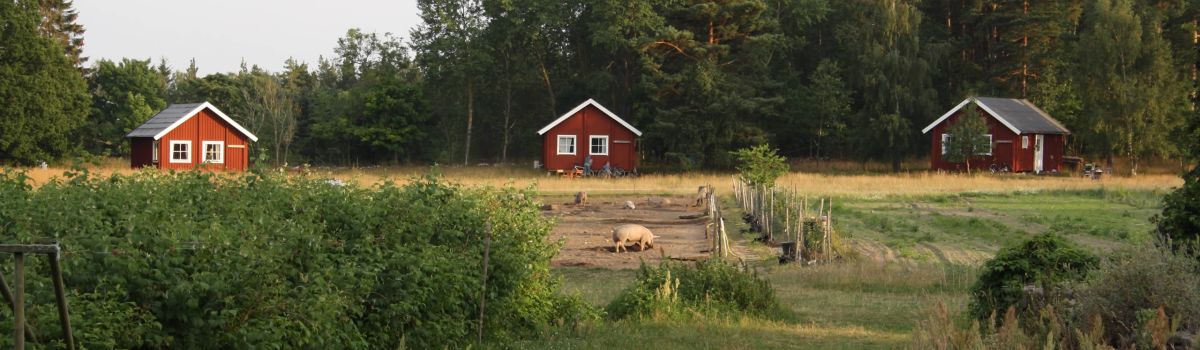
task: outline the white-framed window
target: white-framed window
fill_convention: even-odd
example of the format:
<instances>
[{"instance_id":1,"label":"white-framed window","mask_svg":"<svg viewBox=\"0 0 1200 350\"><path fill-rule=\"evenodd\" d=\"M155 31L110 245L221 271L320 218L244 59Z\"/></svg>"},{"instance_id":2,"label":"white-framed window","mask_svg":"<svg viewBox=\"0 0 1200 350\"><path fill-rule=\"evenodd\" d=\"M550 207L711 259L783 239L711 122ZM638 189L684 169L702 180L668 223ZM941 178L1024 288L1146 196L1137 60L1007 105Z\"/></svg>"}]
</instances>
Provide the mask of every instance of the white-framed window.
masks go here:
<instances>
[{"instance_id":1,"label":"white-framed window","mask_svg":"<svg viewBox=\"0 0 1200 350\"><path fill-rule=\"evenodd\" d=\"M949 142L950 138L950 134L944 132L941 136L941 154L944 155L947 153L947 145Z\"/></svg>"},{"instance_id":2,"label":"white-framed window","mask_svg":"<svg viewBox=\"0 0 1200 350\"><path fill-rule=\"evenodd\" d=\"M1021 136L1021 148L1024 149L1028 149L1029 147L1029 137L1027 136Z\"/></svg>"},{"instance_id":3,"label":"white-framed window","mask_svg":"<svg viewBox=\"0 0 1200 350\"><path fill-rule=\"evenodd\" d=\"M170 163L191 163L191 141L170 141Z\"/></svg>"},{"instance_id":4,"label":"white-framed window","mask_svg":"<svg viewBox=\"0 0 1200 350\"><path fill-rule=\"evenodd\" d=\"M991 156L993 152L993 135L991 134L985 134L984 136L987 138L988 142L987 151L979 154L984 155Z\"/></svg>"},{"instance_id":5,"label":"white-framed window","mask_svg":"<svg viewBox=\"0 0 1200 350\"><path fill-rule=\"evenodd\" d=\"M202 156L203 162L208 163L222 164L224 157L224 141L202 141L203 158Z\"/></svg>"},{"instance_id":6,"label":"white-framed window","mask_svg":"<svg viewBox=\"0 0 1200 350\"><path fill-rule=\"evenodd\" d=\"M557 135L557 155L576 155L576 135Z\"/></svg>"},{"instance_id":7,"label":"white-framed window","mask_svg":"<svg viewBox=\"0 0 1200 350\"><path fill-rule=\"evenodd\" d=\"M590 135L589 138L590 139L589 146L590 144L589 154L596 155L608 155L609 145L608 147L609 136L605 135Z\"/></svg>"},{"instance_id":8,"label":"white-framed window","mask_svg":"<svg viewBox=\"0 0 1200 350\"><path fill-rule=\"evenodd\" d=\"M152 141L152 162L154 163L158 163L159 161L160 144L159 140L156 140Z\"/></svg>"}]
</instances>

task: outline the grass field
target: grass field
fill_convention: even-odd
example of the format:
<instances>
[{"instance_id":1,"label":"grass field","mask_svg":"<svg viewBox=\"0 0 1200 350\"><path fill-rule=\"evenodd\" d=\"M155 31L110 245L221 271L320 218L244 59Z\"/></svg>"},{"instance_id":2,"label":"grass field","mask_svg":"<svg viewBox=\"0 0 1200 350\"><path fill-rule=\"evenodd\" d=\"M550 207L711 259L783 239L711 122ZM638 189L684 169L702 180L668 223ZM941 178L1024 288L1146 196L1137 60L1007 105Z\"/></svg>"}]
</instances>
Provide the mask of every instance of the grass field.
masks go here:
<instances>
[{"instance_id":1,"label":"grass field","mask_svg":"<svg viewBox=\"0 0 1200 350\"><path fill-rule=\"evenodd\" d=\"M834 264L802 267L777 265L772 258L777 250L752 241L752 235L736 232L731 236L760 258L750 263L771 282L784 310L765 318L700 316L682 320L600 321L577 329L548 331L544 336L515 344L524 349L562 349L654 348L658 349L891 348L906 347L916 322L925 318L936 303L944 303L952 314L961 315L968 302L968 291L980 263L993 255L999 248L1042 232L1057 232L1099 254L1117 248L1145 244L1151 239L1149 218L1160 211L1160 197L1183 180L1168 174L1133 177L1108 177L1097 182L1077 177L1046 177L1014 174L996 175L959 175L930 173L837 175L793 172L780 179L780 187L802 195L832 197L835 227L852 249L848 259ZM559 195L581 191L590 192L593 198L621 194L689 194L702 184L714 184L718 195L727 196L731 183L731 173L699 173L675 175L647 175L630 179L570 179L548 177L529 169L482 167L446 167L433 170L454 182L472 186L534 186L542 194ZM569 267L554 270L563 280L564 293L579 293L587 302L602 308L634 279L635 271ZM371 185L386 181L402 182L432 171L428 168L314 169L311 174ZM37 184L62 175L64 168L24 169ZM133 172L115 162L89 170L101 174ZM727 216L736 217L737 208L728 208Z\"/></svg>"}]
</instances>

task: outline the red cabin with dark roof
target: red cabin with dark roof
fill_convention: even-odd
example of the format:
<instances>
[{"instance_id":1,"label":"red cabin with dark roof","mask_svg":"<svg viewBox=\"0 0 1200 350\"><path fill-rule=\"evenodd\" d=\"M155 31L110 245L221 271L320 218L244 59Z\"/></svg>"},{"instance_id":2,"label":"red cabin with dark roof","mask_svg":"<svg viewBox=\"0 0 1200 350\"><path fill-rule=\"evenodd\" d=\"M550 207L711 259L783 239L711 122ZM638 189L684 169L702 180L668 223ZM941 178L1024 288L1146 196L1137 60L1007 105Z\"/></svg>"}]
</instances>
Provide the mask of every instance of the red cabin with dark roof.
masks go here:
<instances>
[{"instance_id":1,"label":"red cabin with dark roof","mask_svg":"<svg viewBox=\"0 0 1200 350\"><path fill-rule=\"evenodd\" d=\"M643 135L640 131L592 99L589 99L539 130L538 134L543 136L543 162L546 170L569 170L584 164L588 156L591 156L591 170L601 170L607 162L612 167L628 171L635 171L637 166L637 137Z\"/></svg>"},{"instance_id":2,"label":"red cabin with dark roof","mask_svg":"<svg viewBox=\"0 0 1200 350\"><path fill-rule=\"evenodd\" d=\"M131 164L132 168L152 167L162 169L188 169L199 168L217 170L243 171L248 167L248 144L258 138L208 102L203 103L177 104L171 105L125 136L131 141Z\"/></svg>"},{"instance_id":3,"label":"red cabin with dark roof","mask_svg":"<svg viewBox=\"0 0 1200 350\"><path fill-rule=\"evenodd\" d=\"M956 171L965 170L965 165L961 163L953 163L944 159L945 151L942 146L945 140L952 137L947 131L963 114L968 103L976 103L978 113L986 119L992 146L991 151L972 158L971 165L973 169L1003 168L1013 172L1031 172L1036 173L1061 171L1067 136L1069 132L1063 125L1027 100L985 97L970 97L965 100L923 129L923 133L931 135L931 167L936 170Z\"/></svg>"}]
</instances>

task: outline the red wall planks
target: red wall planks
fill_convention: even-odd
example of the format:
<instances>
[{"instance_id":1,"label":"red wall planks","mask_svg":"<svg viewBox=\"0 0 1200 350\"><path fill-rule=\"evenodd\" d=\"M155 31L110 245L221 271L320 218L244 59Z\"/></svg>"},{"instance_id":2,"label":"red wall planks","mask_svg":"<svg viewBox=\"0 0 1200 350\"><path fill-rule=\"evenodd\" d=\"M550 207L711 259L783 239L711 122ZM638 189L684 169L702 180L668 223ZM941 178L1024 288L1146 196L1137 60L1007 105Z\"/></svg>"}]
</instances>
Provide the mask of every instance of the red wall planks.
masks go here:
<instances>
[{"instance_id":1,"label":"red wall planks","mask_svg":"<svg viewBox=\"0 0 1200 350\"><path fill-rule=\"evenodd\" d=\"M978 109L978 113L986 118L989 131L993 136L993 152L991 156L972 157L971 162L972 170L986 170L993 164L1000 166L1007 166L1011 172L1028 172L1034 170L1034 162L1036 135L1030 134L1018 135L982 109ZM959 111L946 120L934 127L930 132L931 141L930 156L932 170L961 171L966 170L965 164L946 161L941 153L942 136L966 111ZM1062 157L1065 151L1065 135L1044 135L1043 171L1061 171ZM1022 137L1028 137L1027 147L1023 147Z\"/></svg>"},{"instance_id":2,"label":"red wall planks","mask_svg":"<svg viewBox=\"0 0 1200 350\"><path fill-rule=\"evenodd\" d=\"M158 167L164 169L190 169L198 167L213 170L229 170L236 171L245 170L248 166L248 138L208 109L204 109L171 130L159 140L159 158ZM151 138L131 138L132 149L131 166L154 166L150 160L152 145ZM218 141L224 143L224 158L222 163L204 163L203 141ZM171 162L171 141L184 141L189 143L191 159L186 162Z\"/></svg>"},{"instance_id":3,"label":"red wall planks","mask_svg":"<svg viewBox=\"0 0 1200 350\"><path fill-rule=\"evenodd\" d=\"M637 168L636 139L635 134L593 106L587 106L547 132L543 136L543 159L547 170L571 169L577 165L582 165L588 155L592 156L592 170L600 170L607 161L613 166L626 170L632 170ZM575 154L558 155L558 136L575 135L576 145ZM608 154L591 154L590 136L608 136L607 145Z\"/></svg>"}]
</instances>

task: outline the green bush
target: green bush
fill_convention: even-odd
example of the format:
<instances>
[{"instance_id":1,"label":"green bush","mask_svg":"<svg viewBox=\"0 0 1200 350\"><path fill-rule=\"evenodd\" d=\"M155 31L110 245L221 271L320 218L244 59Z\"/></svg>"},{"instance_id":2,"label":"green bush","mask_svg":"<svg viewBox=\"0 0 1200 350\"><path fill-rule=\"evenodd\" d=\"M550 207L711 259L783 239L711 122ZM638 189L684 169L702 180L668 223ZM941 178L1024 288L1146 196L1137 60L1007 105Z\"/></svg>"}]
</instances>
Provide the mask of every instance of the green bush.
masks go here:
<instances>
[{"instance_id":1,"label":"green bush","mask_svg":"<svg viewBox=\"0 0 1200 350\"><path fill-rule=\"evenodd\" d=\"M512 189L472 189L425 177L403 186L388 183L368 188L333 183L323 179L254 173L220 176L202 172L165 173L151 172L97 179L80 172L33 190L22 173L0 172L0 235L4 242L28 242L51 238L64 246L63 269L78 338L86 348L206 348L371 349L463 347L474 340L478 320L484 228L492 227L486 301L485 330L488 341L503 342L541 330L544 326L589 317L582 304L560 296L548 263L559 247L545 240L553 224L542 216L528 194ZM30 316L41 345L52 344L59 337L45 258L28 259ZM11 317L0 322L0 332L11 332ZM0 347L8 347L9 338L0 338Z\"/></svg>"},{"instance_id":2,"label":"green bush","mask_svg":"<svg viewBox=\"0 0 1200 350\"><path fill-rule=\"evenodd\" d=\"M1074 319L1082 323L1097 318L1102 322L1106 343L1123 348L1128 347L1141 338L1143 344L1137 344L1139 348L1151 348L1142 335L1147 331L1147 314L1156 314L1160 307L1167 317L1181 330L1193 332L1200 328L1200 284L1199 265L1193 257L1172 254L1152 249L1146 249L1141 251L1121 253L1107 260L1094 276L1078 289Z\"/></svg>"},{"instance_id":3,"label":"green bush","mask_svg":"<svg viewBox=\"0 0 1200 350\"><path fill-rule=\"evenodd\" d=\"M1150 220L1156 224L1156 231L1159 245L1178 251L1190 251L1194 253L1200 253L1200 214L1200 166L1198 166L1183 176L1185 182L1183 186L1168 194L1163 199L1163 209L1161 215L1157 215Z\"/></svg>"},{"instance_id":4,"label":"green bush","mask_svg":"<svg viewBox=\"0 0 1200 350\"><path fill-rule=\"evenodd\" d=\"M996 256L983 265L978 279L971 289L972 299L969 308L970 314L978 320L987 320L994 314L1002 314L1010 307L1018 307L1022 315L1036 314L1043 306L1048 305L1066 283L1082 280L1098 263L1098 258L1072 244L1056 234L1049 233L1036 236L1018 245L1001 249ZM1038 291L1034 293L1025 292L1027 285Z\"/></svg>"},{"instance_id":5,"label":"green bush","mask_svg":"<svg viewBox=\"0 0 1200 350\"><path fill-rule=\"evenodd\" d=\"M762 145L736 150L733 154L741 164L737 169L742 177L751 185L758 186L773 187L777 178L788 172L788 166L784 157L777 154L777 150L773 149L767 144L760 144Z\"/></svg>"},{"instance_id":6,"label":"green bush","mask_svg":"<svg viewBox=\"0 0 1200 350\"><path fill-rule=\"evenodd\" d=\"M685 311L712 312L716 313L729 312L763 315L778 308L778 302L769 282L760 278L755 272L744 272L729 264L716 260L699 261L695 266L665 262L655 268L644 264L640 267L636 281L615 298L607 307L608 316L613 319L622 319L630 317L670 317L681 314Z\"/></svg>"}]
</instances>

